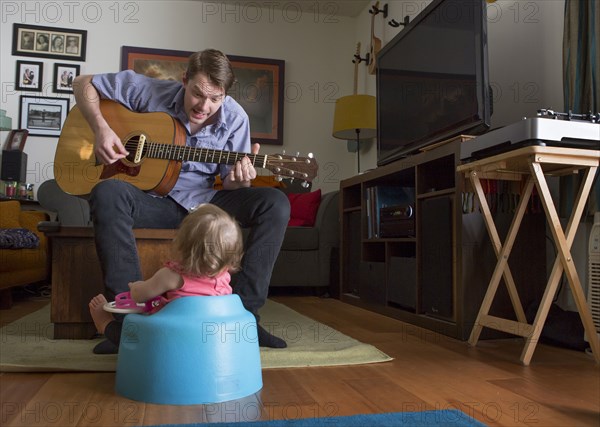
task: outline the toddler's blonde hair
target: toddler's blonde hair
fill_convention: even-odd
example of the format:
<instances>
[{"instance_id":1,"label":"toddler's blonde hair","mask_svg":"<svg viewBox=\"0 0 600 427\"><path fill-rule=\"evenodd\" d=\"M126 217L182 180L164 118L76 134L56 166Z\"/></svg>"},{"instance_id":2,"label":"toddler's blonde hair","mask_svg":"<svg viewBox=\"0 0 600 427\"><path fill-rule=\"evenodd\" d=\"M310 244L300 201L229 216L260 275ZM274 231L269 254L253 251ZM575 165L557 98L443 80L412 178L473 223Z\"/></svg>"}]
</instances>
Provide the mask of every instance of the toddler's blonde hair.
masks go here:
<instances>
[{"instance_id":1,"label":"toddler's blonde hair","mask_svg":"<svg viewBox=\"0 0 600 427\"><path fill-rule=\"evenodd\" d=\"M196 276L207 276L212 277L227 269L231 272L239 271L243 252L243 245L241 229L237 222L228 214L216 205L208 204L203 204L189 214L181 223L173 243L175 248L178 253L180 266L185 273Z\"/></svg>"}]
</instances>

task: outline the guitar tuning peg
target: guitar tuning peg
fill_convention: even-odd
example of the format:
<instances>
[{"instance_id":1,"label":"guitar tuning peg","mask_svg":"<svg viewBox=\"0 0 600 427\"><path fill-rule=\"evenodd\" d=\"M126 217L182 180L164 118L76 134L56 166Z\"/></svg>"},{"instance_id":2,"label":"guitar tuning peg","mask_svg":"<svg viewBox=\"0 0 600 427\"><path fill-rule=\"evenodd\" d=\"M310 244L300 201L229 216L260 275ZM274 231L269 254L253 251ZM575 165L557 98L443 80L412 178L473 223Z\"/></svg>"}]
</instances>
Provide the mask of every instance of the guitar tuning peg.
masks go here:
<instances>
[{"instance_id":1,"label":"guitar tuning peg","mask_svg":"<svg viewBox=\"0 0 600 427\"><path fill-rule=\"evenodd\" d=\"M296 153L296 157L300 157L300 153L298 150Z\"/></svg>"},{"instance_id":2,"label":"guitar tuning peg","mask_svg":"<svg viewBox=\"0 0 600 427\"><path fill-rule=\"evenodd\" d=\"M303 188L307 188L309 187L309 183L307 181L303 181L301 184L301 185Z\"/></svg>"},{"instance_id":3,"label":"guitar tuning peg","mask_svg":"<svg viewBox=\"0 0 600 427\"><path fill-rule=\"evenodd\" d=\"M307 157L311 159L314 157L313 153L311 152L312 153L308 153Z\"/></svg>"},{"instance_id":4,"label":"guitar tuning peg","mask_svg":"<svg viewBox=\"0 0 600 427\"><path fill-rule=\"evenodd\" d=\"M280 175L276 175L275 178L275 179L277 182L281 182L283 179Z\"/></svg>"},{"instance_id":5,"label":"guitar tuning peg","mask_svg":"<svg viewBox=\"0 0 600 427\"><path fill-rule=\"evenodd\" d=\"M284 150L286 149L282 150L282 155L285 155L286 154L286 150Z\"/></svg>"}]
</instances>

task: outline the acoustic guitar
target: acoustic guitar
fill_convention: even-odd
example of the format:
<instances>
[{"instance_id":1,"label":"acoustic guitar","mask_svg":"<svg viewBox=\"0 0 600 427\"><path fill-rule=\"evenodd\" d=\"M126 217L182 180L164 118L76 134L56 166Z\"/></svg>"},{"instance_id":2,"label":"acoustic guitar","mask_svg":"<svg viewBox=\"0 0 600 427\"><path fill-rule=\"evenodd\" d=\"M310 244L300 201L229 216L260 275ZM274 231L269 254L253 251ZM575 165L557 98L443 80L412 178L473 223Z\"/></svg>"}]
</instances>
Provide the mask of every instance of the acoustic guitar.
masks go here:
<instances>
[{"instance_id":1,"label":"acoustic guitar","mask_svg":"<svg viewBox=\"0 0 600 427\"><path fill-rule=\"evenodd\" d=\"M128 182L145 191L153 191L161 195L166 195L176 183L183 161L188 161L232 165L247 155L255 167L267 169L278 177L292 177L308 183L315 178L319 166L314 158L280 154L272 155L261 155L186 146L186 131L179 121L164 112L136 113L113 101L102 100L100 106L102 114L113 130L120 138L130 155L110 165L98 164L94 154L94 134L79 108L75 105L68 115L59 139L55 156L54 171L55 179L62 190L71 195L88 195L95 185L106 179L118 179Z\"/></svg>"},{"instance_id":2,"label":"acoustic guitar","mask_svg":"<svg viewBox=\"0 0 600 427\"><path fill-rule=\"evenodd\" d=\"M381 49L382 45L382 41L375 36L374 29L374 24L375 16L379 7L379 0L374 4L373 10L369 10L372 16L371 19L371 42L370 46L368 66L368 70L370 74L375 74L377 66L376 60L376 56Z\"/></svg>"}]
</instances>

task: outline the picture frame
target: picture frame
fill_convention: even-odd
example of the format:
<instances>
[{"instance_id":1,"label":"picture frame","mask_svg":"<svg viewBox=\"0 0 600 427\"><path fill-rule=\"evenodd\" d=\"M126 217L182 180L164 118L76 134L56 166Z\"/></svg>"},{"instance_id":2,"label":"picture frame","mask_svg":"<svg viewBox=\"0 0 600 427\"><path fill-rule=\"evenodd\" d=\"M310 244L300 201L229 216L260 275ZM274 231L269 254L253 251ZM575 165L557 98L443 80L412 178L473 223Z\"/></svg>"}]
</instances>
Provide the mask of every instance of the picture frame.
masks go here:
<instances>
[{"instance_id":1,"label":"picture frame","mask_svg":"<svg viewBox=\"0 0 600 427\"><path fill-rule=\"evenodd\" d=\"M155 78L182 81L184 71L186 71L188 59L194 52L186 51L159 49L138 47L126 46L122 46L121 55L121 70L132 70L140 74Z\"/></svg>"},{"instance_id":2,"label":"picture frame","mask_svg":"<svg viewBox=\"0 0 600 427\"><path fill-rule=\"evenodd\" d=\"M60 63L55 63L54 67L52 88L54 93L62 93L73 94L73 82L74 78L80 74L80 65L76 64Z\"/></svg>"},{"instance_id":3,"label":"picture frame","mask_svg":"<svg viewBox=\"0 0 600 427\"><path fill-rule=\"evenodd\" d=\"M62 28L13 23L12 55L48 58L78 61L85 61L86 56L87 30L79 30Z\"/></svg>"},{"instance_id":4,"label":"picture frame","mask_svg":"<svg viewBox=\"0 0 600 427\"><path fill-rule=\"evenodd\" d=\"M283 118L285 61L281 60L235 56L228 56L234 69L236 80L229 94L244 108L250 119L252 140L258 142L276 145L283 145Z\"/></svg>"},{"instance_id":5,"label":"picture frame","mask_svg":"<svg viewBox=\"0 0 600 427\"><path fill-rule=\"evenodd\" d=\"M228 55L232 65L237 80L228 93L246 110L250 119L251 139L252 143L283 145L284 83L285 61L281 60ZM195 52L188 51L170 50L127 46L122 46L121 59L121 70L133 70L138 73L157 78L181 81L186 68L189 56Z\"/></svg>"},{"instance_id":6,"label":"picture frame","mask_svg":"<svg viewBox=\"0 0 600 427\"><path fill-rule=\"evenodd\" d=\"M38 62L21 60L17 60L16 63L15 89L18 90L36 92L42 92L42 87L43 70L44 62Z\"/></svg>"},{"instance_id":7,"label":"picture frame","mask_svg":"<svg viewBox=\"0 0 600 427\"><path fill-rule=\"evenodd\" d=\"M20 99L19 122L19 127L28 130L30 136L36 136L59 137L62 130L69 111L69 106L70 102L69 98L64 98L21 95Z\"/></svg>"},{"instance_id":8,"label":"picture frame","mask_svg":"<svg viewBox=\"0 0 600 427\"><path fill-rule=\"evenodd\" d=\"M26 139L29 133L28 129L19 129L15 130L11 130L8 135L2 150L9 151L23 151Z\"/></svg>"}]
</instances>

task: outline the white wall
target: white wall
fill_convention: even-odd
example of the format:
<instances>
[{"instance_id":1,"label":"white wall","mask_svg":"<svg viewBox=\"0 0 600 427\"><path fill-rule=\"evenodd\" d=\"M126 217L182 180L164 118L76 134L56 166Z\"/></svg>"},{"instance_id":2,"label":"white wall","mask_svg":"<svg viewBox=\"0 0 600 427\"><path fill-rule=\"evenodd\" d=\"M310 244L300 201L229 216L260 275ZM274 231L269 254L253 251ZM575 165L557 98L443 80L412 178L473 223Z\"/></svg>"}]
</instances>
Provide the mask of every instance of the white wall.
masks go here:
<instances>
[{"instance_id":1,"label":"white wall","mask_svg":"<svg viewBox=\"0 0 600 427\"><path fill-rule=\"evenodd\" d=\"M2 97L0 105L13 120L13 128L18 126L19 96L25 93L14 90L16 59L28 59L44 62L44 85L51 87L53 63L69 61L11 56L13 22L88 30L86 62L80 63L82 73L100 73L120 70L121 45L191 51L214 47L232 55L279 59L286 60L284 119L284 146L263 145L261 152L271 154L285 149L287 153L314 153L320 165L320 174L313 186L327 192L339 187L339 180L356 174L354 155L346 151L345 145L331 136L335 98L352 93L353 58L356 42L354 38L357 19L328 14L318 15L300 11L293 1L285 10L261 9L243 4L226 5L216 2L182 1L146 1L134 2L62 1L42 2L1 0L2 12L0 38ZM28 158L28 181L38 184L53 177L52 164L58 138L36 137L29 136L25 148ZM47 89L40 95L53 97L60 96ZM2 142L7 135L2 132Z\"/></svg>"}]
</instances>

